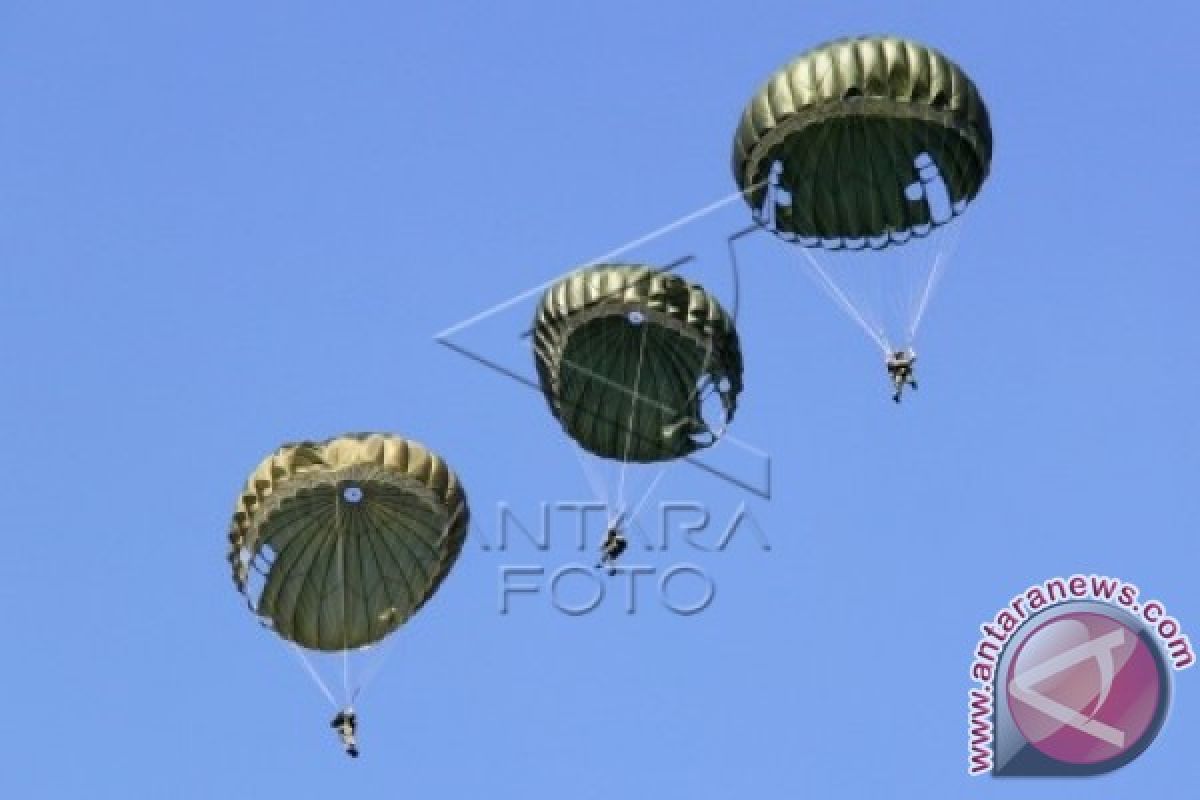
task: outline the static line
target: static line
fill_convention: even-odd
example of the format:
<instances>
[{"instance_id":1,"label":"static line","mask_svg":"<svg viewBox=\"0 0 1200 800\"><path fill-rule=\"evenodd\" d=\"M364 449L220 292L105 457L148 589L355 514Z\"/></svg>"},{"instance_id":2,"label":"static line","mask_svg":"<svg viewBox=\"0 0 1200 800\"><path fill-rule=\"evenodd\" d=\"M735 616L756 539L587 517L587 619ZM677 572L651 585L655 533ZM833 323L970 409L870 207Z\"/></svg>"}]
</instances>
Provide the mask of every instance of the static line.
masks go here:
<instances>
[{"instance_id":1,"label":"static line","mask_svg":"<svg viewBox=\"0 0 1200 800\"><path fill-rule=\"evenodd\" d=\"M355 688L350 696L349 704L354 705L374 680L380 673L390 657L396 646L392 641L381 647L378 655L371 666L363 670Z\"/></svg>"},{"instance_id":2,"label":"static line","mask_svg":"<svg viewBox=\"0 0 1200 800\"><path fill-rule=\"evenodd\" d=\"M885 355L890 354L891 350L889 344L880 331L873 329L858 310L826 273L806 247L800 247L805 257L820 279L819 283L823 286L830 295L843 309L868 335L880 348Z\"/></svg>"},{"instance_id":3,"label":"static line","mask_svg":"<svg viewBox=\"0 0 1200 800\"><path fill-rule=\"evenodd\" d=\"M957 249L961 239L966 221L965 217L961 216L945 224L954 228L946 237L945 245L939 249L910 329L910 339L915 339L917 329L926 311L930 300L951 258Z\"/></svg>"},{"instance_id":4,"label":"static line","mask_svg":"<svg viewBox=\"0 0 1200 800\"><path fill-rule=\"evenodd\" d=\"M915 340L917 330L926 310L931 295L946 261L944 252L939 250L917 305L916 313L912 315L912 321L908 331L908 337L910 341Z\"/></svg>"},{"instance_id":5,"label":"static line","mask_svg":"<svg viewBox=\"0 0 1200 800\"><path fill-rule=\"evenodd\" d=\"M608 493L605 481L594 473L582 447L575 440L569 437L565 437L570 444L570 449L575 455L596 499L603 505L607 516L611 518L613 505Z\"/></svg>"},{"instance_id":6,"label":"static line","mask_svg":"<svg viewBox=\"0 0 1200 800\"><path fill-rule=\"evenodd\" d=\"M327 699L331 706L336 710L340 708L332 692L325 682L313 666L304 652L293 642L287 640L287 644L295 654L315 684Z\"/></svg>"},{"instance_id":7,"label":"static line","mask_svg":"<svg viewBox=\"0 0 1200 800\"><path fill-rule=\"evenodd\" d=\"M635 520L640 513L651 496L654 490L671 467L678 462L670 461L667 466L660 468L657 474L643 494L635 507L628 517L630 521Z\"/></svg>"}]
</instances>

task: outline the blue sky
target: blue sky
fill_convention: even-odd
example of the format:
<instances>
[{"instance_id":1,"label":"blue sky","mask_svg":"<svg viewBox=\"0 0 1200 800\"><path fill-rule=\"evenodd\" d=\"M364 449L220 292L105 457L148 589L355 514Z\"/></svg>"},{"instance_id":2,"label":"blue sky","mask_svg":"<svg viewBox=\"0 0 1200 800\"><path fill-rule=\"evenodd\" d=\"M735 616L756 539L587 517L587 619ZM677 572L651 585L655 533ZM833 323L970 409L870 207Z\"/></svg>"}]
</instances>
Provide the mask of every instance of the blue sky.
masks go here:
<instances>
[{"instance_id":1,"label":"blue sky","mask_svg":"<svg viewBox=\"0 0 1200 800\"><path fill-rule=\"evenodd\" d=\"M977 626L1023 587L1058 574L1099 571L1138 583L1200 637L1195 569L1200 435L1195 419L1198 289L1190 242L1200 204L1194 8L1186 6L956 3L657 3L444 5L279 3L11 2L0 11L0 426L9 449L0 469L6 540L3 763L0 796L59 798L365 795L545 797L1075 797L1186 796L1199 779L1200 685L1185 671L1161 737L1136 763L1096 781L965 784L965 701ZM579 557L566 546L485 551L503 505L535 523L540 502L589 499L588 483L539 396L434 342L436 332L731 192L729 145L742 104L772 71L809 46L839 35L877 30L912 36L944 49L972 74L990 105L996 143L993 172L922 331L921 394L895 409L873 347L775 247L751 244L738 307L747 385L733 433L771 454L772 499L755 498L685 465L659 485L663 499L706 502L720 520L744 503L772 547L739 536L724 553L639 553L656 567L700 560L718 583L713 607L685 620L653 604L633 616L611 603L582 618L559 614L542 595L497 614L497 570L510 562L555 568ZM370 429L397 431L438 449L463 476L475 516L473 536L441 593L399 637L387 669L361 703L364 758L345 760L326 726L329 708L281 646L253 622L230 585L223 557L229 512L245 474L280 441ZM717 215L681 247L721 241L731 217Z\"/></svg>"}]
</instances>

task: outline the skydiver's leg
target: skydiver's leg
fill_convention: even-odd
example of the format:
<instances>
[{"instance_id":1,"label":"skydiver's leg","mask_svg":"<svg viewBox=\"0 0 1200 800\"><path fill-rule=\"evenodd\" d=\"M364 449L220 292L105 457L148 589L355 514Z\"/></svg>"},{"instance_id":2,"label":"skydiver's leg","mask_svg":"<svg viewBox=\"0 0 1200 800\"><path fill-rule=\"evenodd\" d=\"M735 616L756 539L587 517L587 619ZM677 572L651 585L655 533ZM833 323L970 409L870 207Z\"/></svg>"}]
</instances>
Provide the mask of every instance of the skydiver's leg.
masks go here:
<instances>
[{"instance_id":1,"label":"skydiver's leg","mask_svg":"<svg viewBox=\"0 0 1200 800\"><path fill-rule=\"evenodd\" d=\"M607 552L603 560L603 566L607 567L609 576L616 574L615 565L618 555L612 552Z\"/></svg>"}]
</instances>

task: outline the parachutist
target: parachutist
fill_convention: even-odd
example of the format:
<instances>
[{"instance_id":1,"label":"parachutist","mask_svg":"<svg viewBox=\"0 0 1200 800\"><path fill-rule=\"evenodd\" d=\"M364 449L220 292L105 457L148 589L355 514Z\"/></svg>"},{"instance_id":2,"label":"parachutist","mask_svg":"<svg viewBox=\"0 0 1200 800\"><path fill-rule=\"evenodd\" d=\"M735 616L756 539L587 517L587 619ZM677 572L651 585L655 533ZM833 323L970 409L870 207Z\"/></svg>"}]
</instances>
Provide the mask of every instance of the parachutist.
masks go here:
<instances>
[{"instance_id":1,"label":"parachutist","mask_svg":"<svg viewBox=\"0 0 1200 800\"><path fill-rule=\"evenodd\" d=\"M382 658L361 675L351 668L349 655L377 645L409 621L435 592L462 549L470 523L464 487L445 461L421 444L392 434L364 432L285 445L275 450L253 470L238 496L230 526L228 564L246 607L273 636L294 646L299 661L334 707L334 718L325 717L349 757L358 758L357 719L352 707L364 685L384 663ZM303 652L342 653L343 700L338 698ZM274 587L285 584L296 593L288 596L294 605L279 606L274 600ZM280 542L289 542L289 553L305 554L302 563L294 561ZM267 507L260 499L268 495L281 505ZM428 579L412 583L414 574Z\"/></svg>"},{"instance_id":2,"label":"parachutist","mask_svg":"<svg viewBox=\"0 0 1200 800\"><path fill-rule=\"evenodd\" d=\"M597 565L598 569L607 566L609 575L615 575L616 571L612 566L627 548L628 544L627 540L620 532L619 528L615 525L608 530L601 548L602 554L601 560Z\"/></svg>"},{"instance_id":3,"label":"parachutist","mask_svg":"<svg viewBox=\"0 0 1200 800\"><path fill-rule=\"evenodd\" d=\"M899 404L905 386L911 386L912 390L917 390L917 383L914 376L914 367L916 356L911 349L895 351L888 356L886 366L888 373L892 380L894 387L893 401Z\"/></svg>"},{"instance_id":4,"label":"parachutist","mask_svg":"<svg viewBox=\"0 0 1200 800\"><path fill-rule=\"evenodd\" d=\"M349 707L338 712L331 722L331 727L337 731L346 752L351 758L357 758L359 754L356 737L356 713Z\"/></svg>"},{"instance_id":5,"label":"parachutist","mask_svg":"<svg viewBox=\"0 0 1200 800\"><path fill-rule=\"evenodd\" d=\"M912 342L950 251L951 224L976 200L991 172L993 137L989 113L979 89L963 69L940 52L915 41L888 35L842 37L809 49L774 73L747 102L733 135L732 156L736 184L757 225L796 247L819 286L891 357L889 341ZM894 401L899 404L906 387L917 388L910 376L888 371L895 383ZM803 92L782 89L803 86Z\"/></svg>"}]
</instances>

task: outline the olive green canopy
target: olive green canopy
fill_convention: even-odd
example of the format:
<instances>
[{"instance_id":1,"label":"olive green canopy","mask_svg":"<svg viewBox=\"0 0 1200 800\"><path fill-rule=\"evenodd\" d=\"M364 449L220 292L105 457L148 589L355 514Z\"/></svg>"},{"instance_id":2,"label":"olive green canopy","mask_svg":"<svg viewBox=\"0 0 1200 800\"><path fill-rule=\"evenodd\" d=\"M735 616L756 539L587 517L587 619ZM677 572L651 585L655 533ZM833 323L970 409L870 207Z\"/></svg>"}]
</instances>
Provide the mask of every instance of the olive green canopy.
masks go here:
<instances>
[{"instance_id":1,"label":"olive green canopy","mask_svg":"<svg viewBox=\"0 0 1200 800\"><path fill-rule=\"evenodd\" d=\"M975 85L957 65L935 50L909 40L888 36L866 36L832 41L806 53L772 76L745 108L733 142L733 169L736 182L757 215L768 200L772 170L780 170L776 184L790 196L788 203L773 208L769 227L786 238L803 239L808 246L882 248L921 234L949 219L937 219L916 188L929 180L921 171L931 162L943 180L955 215L976 196L989 172L993 140L987 110Z\"/></svg>"},{"instance_id":2,"label":"olive green canopy","mask_svg":"<svg viewBox=\"0 0 1200 800\"><path fill-rule=\"evenodd\" d=\"M682 457L714 442L732 418L742 386L742 359L734 322L711 294L681 278L643 265L604 264L579 270L546 290L536 316L534 353L540 384L551 410L569 435L592 454L626 462L649 463ZM703 420L702 403L710 393L720 396L725 422L714 430Z\"/></svg>"},{"instance_id":3,"label":"olive green canopy","mask_svg":"<svg viewBox=\"0 0 1200 800\"><path fill-rule=\"evenodd\" d=\"M468 511L465 494L457 478L443 460L423 446L392 434L349 434L321 442L301 442L282 446L255 469L238 498L230 529L228 558L236 585L256 614L281 637L304 647L322 651L346 650L375 643L407 621L434 593L460 553L467 529Z\"/></svg>"}]
</instances>

